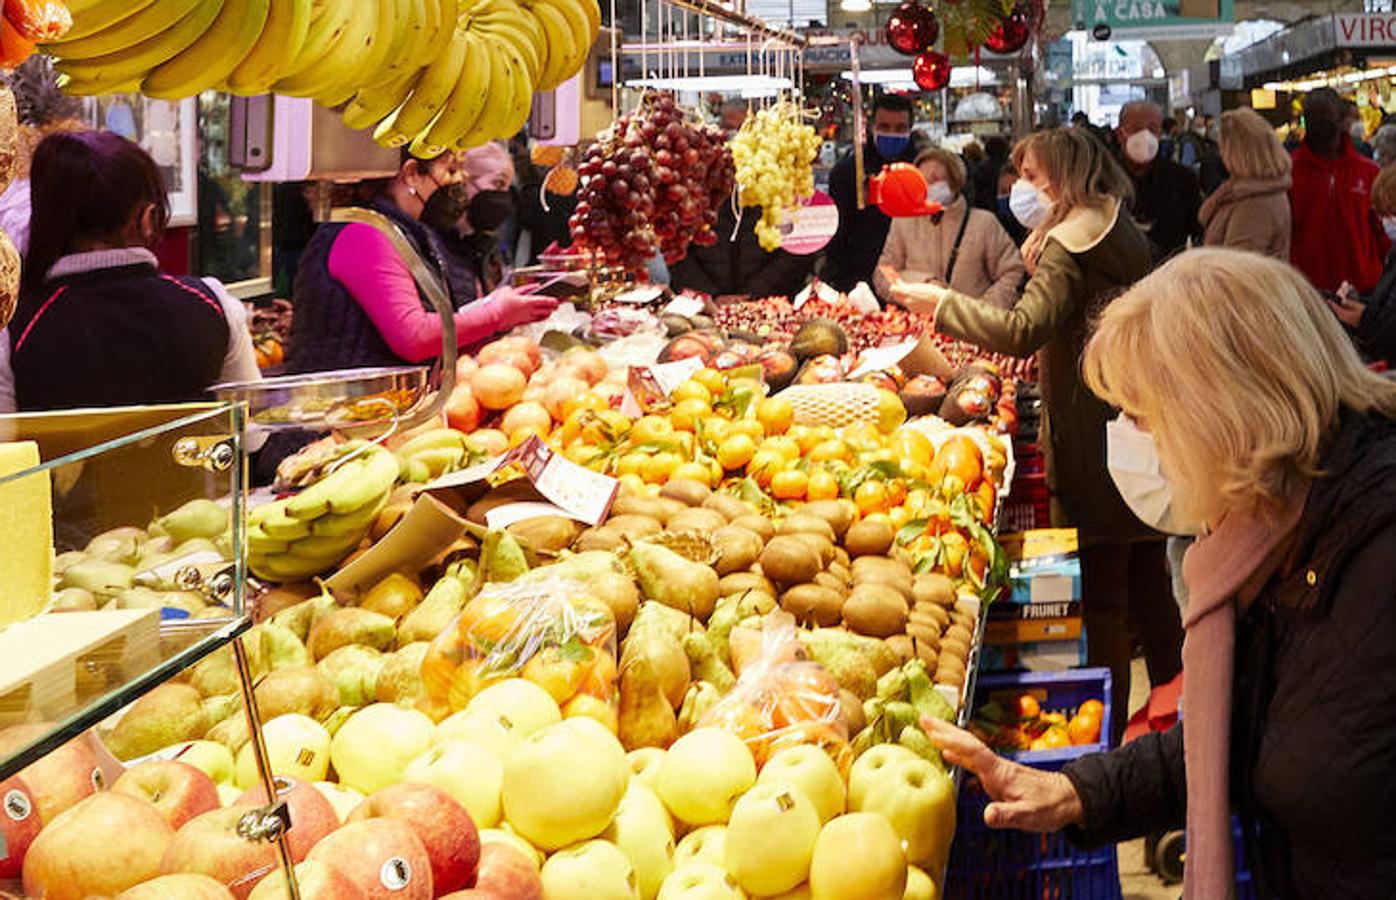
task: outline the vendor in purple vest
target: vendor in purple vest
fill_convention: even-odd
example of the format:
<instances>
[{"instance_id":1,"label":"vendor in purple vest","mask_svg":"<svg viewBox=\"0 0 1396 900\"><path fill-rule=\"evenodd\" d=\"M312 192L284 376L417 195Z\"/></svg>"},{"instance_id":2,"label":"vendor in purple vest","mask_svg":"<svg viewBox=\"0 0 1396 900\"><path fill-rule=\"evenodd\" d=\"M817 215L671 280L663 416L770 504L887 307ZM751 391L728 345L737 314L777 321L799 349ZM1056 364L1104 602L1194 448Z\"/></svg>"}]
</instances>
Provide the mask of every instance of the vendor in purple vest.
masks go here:
<instances>
[{"instance_id":1,"label":"vendor in purple vest","mask_svg":"<svg viewBox=\"0 0 1396 900\"><path fill-rule=\"evenodd\" d=\"M360 222L322 224L302 255L295 283L293 325L287 363L290 371L297 373L336 369L423 363L440 354L441 320L418 288L406 263L381 231ZM515 326L545 318L557 305L557 299L522 293L504 284L476 299L475 292L462 290L458 259L446 257L442 234L466 218L475 195L456 153L447 153L428 161L405 156L397 174L367 206L392 220L431 267L449 277L459 347L468 348Z\"/></svg>"},{"instance_id":2,"label":"vendor in purple vest","mask_svg":"<svg viewBox=\"0 0 1396 900\"><path fill-rule=\"evenodd\" d=\"M243 308L216 280L163 275L153 252L169 217L166 190L155 162L140 147L111 132L58 132L44 139L35 152L31 171L32 214L17 311L6 332L0 332L0 412L168 403L210 399L209 386L224 381L246 381L260 377Z\"/></svg>"}]
</instances>

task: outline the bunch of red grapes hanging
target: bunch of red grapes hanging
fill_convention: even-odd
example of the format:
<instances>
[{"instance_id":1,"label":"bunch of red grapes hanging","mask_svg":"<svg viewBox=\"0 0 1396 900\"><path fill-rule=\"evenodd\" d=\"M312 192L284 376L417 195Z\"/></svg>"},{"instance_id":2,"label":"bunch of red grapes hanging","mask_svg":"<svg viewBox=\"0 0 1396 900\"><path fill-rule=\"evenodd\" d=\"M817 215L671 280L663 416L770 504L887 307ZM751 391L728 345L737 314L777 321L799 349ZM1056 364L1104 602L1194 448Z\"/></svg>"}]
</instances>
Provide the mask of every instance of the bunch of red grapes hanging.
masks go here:
<instances>
[{"instance_id":1,"label":"bunch of red grapes hanging","mask_svg":"<svg viewBox=\"0 0 1396 900\"><path fill-rule=\"evenodd\" d=\"M716 243L718 210L735 188L735 168L723 134L715 128L692 121L670 95L650 91L633 113L619 118L587 151L578 169L581 181L576 209L570 221L575 247L598 254L606 263L639 273L657 253L671 264L683 258L691 242L704 247Z\"/></svg>"},{"instance_id":2,"label":"bunch of red grapes hanging","mask_svg":"<svg viewBox=\"0 0 1396 900\"><path fill-rule=\"evenodd\" d=\"M915 0L906 0L893 13L884 27L889 44L900 53L914 57L913 77L918 86L931 92L948 86L952 68L951 55L968 55L981 46L997 54L1016 53L1025 47L1042 21L1042 0L1015 0L1005 13L992 1L988 13L980 3L963 3L959 0L941 0L939 18L935 11ZM944 33L943 52L934 48Z\"/></svg>"}]
</instances>

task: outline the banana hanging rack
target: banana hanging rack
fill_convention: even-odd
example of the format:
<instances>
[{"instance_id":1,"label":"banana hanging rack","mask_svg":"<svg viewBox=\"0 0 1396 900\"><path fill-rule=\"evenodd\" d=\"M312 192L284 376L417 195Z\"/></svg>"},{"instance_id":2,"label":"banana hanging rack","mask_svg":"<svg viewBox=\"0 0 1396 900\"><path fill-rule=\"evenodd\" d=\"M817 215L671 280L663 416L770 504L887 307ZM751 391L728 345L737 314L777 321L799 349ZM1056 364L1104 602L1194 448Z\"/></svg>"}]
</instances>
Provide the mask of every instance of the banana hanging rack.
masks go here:
<instances>
[{"instance_id":1,"label":"banana hanging rack","mask_svg":"<svg viewBox=\"0 0 1396 900\"><path fill-rule=\"evenodd\" d=\"M382 440L397 430L407 430L425 422L440 412L454 387L457 356L455 321L447 287L393 222L377 212L359 208L335 209L330 221L365 224L375 228L389 239L438 315L442 325L442 353L433 367L411 366L335 370L215 385L212 389L219 400L247 403L249 420L267 430L337 431Z\"/></svg>"}]
</instances>

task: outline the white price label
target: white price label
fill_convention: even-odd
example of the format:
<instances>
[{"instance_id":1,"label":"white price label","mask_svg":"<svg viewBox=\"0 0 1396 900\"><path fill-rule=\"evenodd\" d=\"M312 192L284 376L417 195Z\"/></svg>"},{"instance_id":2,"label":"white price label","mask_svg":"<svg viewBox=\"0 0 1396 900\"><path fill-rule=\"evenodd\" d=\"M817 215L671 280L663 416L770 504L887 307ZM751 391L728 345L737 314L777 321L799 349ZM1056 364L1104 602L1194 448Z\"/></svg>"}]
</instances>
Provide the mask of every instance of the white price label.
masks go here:
<instances>
[{"instance_id":1,"label":"white price label","mask_svg":"<svg viewBox=\"0 0 1396 900\"><path fill-rule=\"evenodd\" d=\"M672 314L687 318L704 313L705 307L704 301L699 297L681 294L664 307L660 314Z\"/></svg>"},{"instance_id":2,"label":"white price label","mask_svg":"<svg viewBox=\"0 0 1396 900\"><path fill-rule=\"evenodd\" d=\"M847 375L847 379L851 381L871 372L884 371L898 364L916 348L919 338L908 341L864 351L860 358L859 365Z\"/></svg>"}]
</instances>

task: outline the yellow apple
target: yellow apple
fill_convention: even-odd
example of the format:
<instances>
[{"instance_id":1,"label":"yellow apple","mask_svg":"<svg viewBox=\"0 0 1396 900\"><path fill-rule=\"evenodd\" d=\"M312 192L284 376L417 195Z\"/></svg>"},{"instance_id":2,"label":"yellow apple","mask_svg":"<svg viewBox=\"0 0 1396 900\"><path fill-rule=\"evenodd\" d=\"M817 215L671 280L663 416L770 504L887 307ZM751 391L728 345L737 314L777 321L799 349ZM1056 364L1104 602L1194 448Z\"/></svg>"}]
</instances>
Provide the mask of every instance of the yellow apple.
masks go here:
<instances>
[{"instance_id":1,"label":"yellow apple","mask_svg":"<svg viewBox=\"0 0 1396 900\"><path fill-rule=\"evenodd\" d=\"M761 898L761 900L811 900L811 893L808 882L806 882L789 891L780 894L765 898Z\"/></svg>"},{"instance_id":2,"label":"yellow apple","mask_svg":"<svg viewBox=\"0 0 1396 900\"><path fill-rule=\"evenodd\" d=\"M422 712L385 703L378 703L360 710L352 715L334 736L329 755L342 784L368 794L398 782L405 767L431 745L435 726L431 719Z\"/></svg>"},{"instance_id":3,"label":"yellow apple","mask_svg":"<svg viewBox=\"0 0 1396 900\"><path fill-rule=\"evenodd\" d=\"M747 896L730 875L718 866L703 862L690 862L672 872L665 880L657 896L657 900L746 900Z\"/></svg>"},{"instance_id":4,"label":"yellow apple","mask_svg":"<svg viewBox=\"0 0 1396 900\"><path fill-rule=\"evenodd\" d=\"M526 840L514 832L502 828L480 829L479 834L482 846L489 843L505 844L521 852L528 860L536 872L540 869L544 861L544 855L536 848Z\"/></svg>"},{"instance_id":5,"label":"yellow apple","mask_svg":"<svg viewBox=\"0 0 1396 900\"><path fill-rule=\"evenodd\" d=\"M853 811L878 813L885 817L905 842L905 853L908 863L931 871L944 872L956 826L956 799L953 784L948 775L928 761L912 754L912 759L901 758L878 768L878 777L869 779L860 791L857 803L849 802Z\"/></svg>"},{"instance_id":6,"label":"yellow apple","mask_svg":"<svg viewBox=\"0 0 1396 900\"><path fill-rule=\"evenodd\" d=\"M657 792L675 818L691 826L721 824L727 821L738 798L753 786L756 780L756 767L751 752L740 738L720 728L706 727L689 732L674 743L660 764Z\"/></svg>"},{"instance_id":7,"label":"yellow apple","mask_svg":"<svg viewBox=\"0 0 1396 900\"><path fill-rule=\"evenodd\" d=\"M327 730L315 720L301 714L289 713L274 718L263 725L262 732L273 774L292 777L298 780L311 782L325 779L329 767L331 738ZM236 764L235 783L244 790L260 783L250 740L238 753Z\"/></svg>"},{"instance_id":8,"label":"yellow apple","mask_svg":"<svg viewBox=\"0 0 1396 900\"><path fill-rule=\"evenodd\" d=\"M551 852L601 834L613 820L631 777L624 750L616 736L591 718L579 717L561 721L542 730L523 741L506 762L503 785L503 808L506 819L515 830L540 849Z\"/></svg>"},{"instance_id":9,"label":"yellow apple","mask_svg":"<svg viewBox=\"0 0 1396 900\"><path fill-rule=\"evenodd\" d=\"M939 894L937 887L933 879L924 871L919 868L913 866L908 868L906 886L903 900L938 900Z\"/></svg>"},{"instance_id":10,"label":"yellow apple","mask_svg":"<svg viewBox=\"0 0 1396 900\"><path fill-rule=\"evenodd\" d=\"M636 874L641 900L653 900L668 874L672 871L675 848L672 818L657 795L648 787L632 778L614 820L601 837L615 844L629 859Z\"/></svg>"},{"instance_id":11,"label":"yellow apple","mask_svg":"<svg viewBox=\"0 0 1396 900\"><path fill-rule=\"evenodd\" d=\"M792 889L807 880L813 849L821 828L819 814L808 796L798 787L779 781L754 787L740 798L735 805L728 826L724 852L725 868L747 893L761 896L775 894Z\"/></svg>"},{"instance_id":12,"label":"yellow apple","mask_svg":"<svg viewBox=\"0 0 1396 900\"><path fill-rule=\"evenodd\" d=\"M770 758L760 772L757 784L786 783L799 787L813 803L819 815L821 825L845 812L846 788L844 780L836 765L826 752L812 745L800 745L782 750Z\"/></svg>"},{"instance_id":13,"label":"yellow apple","mask_svg":"<svg viewBox=\"0 0 1396 900\"><path fill-rule=\"evenodd\" d=\"M907 878L907 864L902 849L900 836L887 820L879 814L854 812L838 817L824 826L815 845L811 866L809 885L812 900L845 900L856 897L860 900L902 900Z\"/></svg>"},{"instance_id":14,"label":"yellow apple","mask_svg":"<svg viewBox=\"0 0 1396 900\"><path fill-rule=\"evenodd\" d=\"M636 877L628 858L614 845L604 840L592 840L553 854L543 866L540 874L543 886L543 895L549 900L640 900Z\"/></svg>"},{"instance_id":15,"label":"yellow apple","mask_svg":"<svg viewBox=\"0 0 1396 900\"><path fill-rule=\"evenodd\" d=\"M857 758L849 772L847 795L847 809L856 812L860 807L867 793L876 782L886 779L889 773L905 762L921 759L916 753L898 744L880 744L869 749Z\"/></svg>"},{"instance_id":16,"label":"yellow apple","mask_svg":"<svg viewBox=\"0 0 1396 900\"><path fill-rule=\"evenodd\" d=\"M518 748L524 737L514 727L511 720L469 715L463 710L441 721L437 727L434 739L437 743L453 740L468 741L483 747L493 753L501 762L509 758Z\"/></svg>"},{"instance_id":17,"label":"yellow apple","mask_svg":"<svg viewBox=\"0 0 1396 900\"><path fill-rule=\"evenodd\" d=\"M721 868L725 862L725 843L727 830L726 826L708 826L695 830L684 836L677 846L673 857L676 868L685 866L693 862L704 862Z\"/></svg>"},{"instance_id":18,"label":"yellow apple","mask_svg":"<svg viewBox=\"0 0 1396 900\"><path fill-rule=\"evenodd\" d=\"M647 747L631 751L626 755L634 777L652 789L657 791L659 766L667 754L666 750L653 747Z\"/></svg>"},{"instance_id":19,"label":"yellow apple","mask_svg":"<svg viewBox=\"0 0 1396 900\"><path fill-rule=\"evenodd\" d=\"M195 767L204 772L217 784L233 784L235 777L235 761L232 751L225 745L214 741L204 740L196 740L173 746L154 755L158 757L173 759Z\"/></svg>"},{"instance_id":20,"label":"yellow apple","mask_svg":"<svg viewBox=\"0 0 1396 900\"><path fill-rule=\"evenodd\" d=\"M221 806L226 807L232 805L241 797L243 790L231 784L217 784L216 786Z\"/></svg>"},{"instance_id":21,"label":"yellow apple","mask_svg":"<svg viewBox=\"0 0 1396 900\"><path fill-rule=\"evenodd\" d=\"M403 780L434 785L446 791L465 808L478 828L493 828L501 819L501 794L503 779L503 766L494 754L480 745L468 741L451 740L437 743L408 764L403 773Z\"/></svg>"},{"instance_id":22,"label":"yellow apple","mask_svg":"<svg viewBox=\"0 0 1396 900\"><path fill-rule=\"evenodd\" d=\"M473 697L463 711L468 716L507 721L514 731L525 738L561 720L562 716L558 705L547 691L533 682L522 678L512 678L488 686Z\"/></svg>"},{"instance_id":23,"label":"yellow apple","mask_svg":"<svg viewBox=\"0 0 1396 900\"><path fill-rule=\"evenodd\" d=\"M311 785L326 798L334 809L341 823L366 799L366 795L356 790L337 783L325 781L317 781Z\"/></svg>"}]
</instances>

